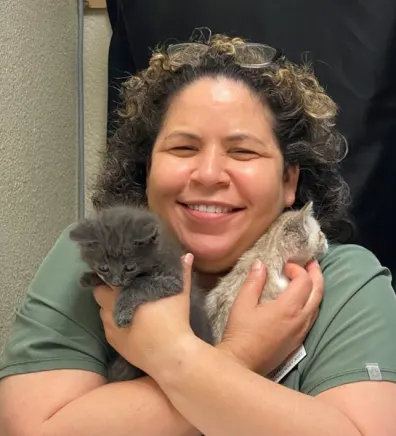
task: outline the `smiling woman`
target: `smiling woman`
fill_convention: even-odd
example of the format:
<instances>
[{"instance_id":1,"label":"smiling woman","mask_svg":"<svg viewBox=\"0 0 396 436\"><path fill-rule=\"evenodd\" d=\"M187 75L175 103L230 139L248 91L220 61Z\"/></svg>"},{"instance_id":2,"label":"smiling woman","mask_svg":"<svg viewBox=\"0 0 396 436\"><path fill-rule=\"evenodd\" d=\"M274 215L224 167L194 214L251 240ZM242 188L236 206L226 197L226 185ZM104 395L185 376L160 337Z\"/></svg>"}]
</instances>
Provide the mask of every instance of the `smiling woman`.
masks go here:
<instances>
[{"instance_id":1,"label":"smiling woman","mask_svg":"<svg viewBox=\"0 0 396 436\"><path fill-rule=\"evenodd\" d=\"M290 166L284 171L283 158L274 133L268 109L245 84L222 76L211 78L201 78L182 90L172 100L162 127L154 144L151 160L151 166L147 181L147 194L148 204L175 232L187 251L194 253L196 268L204 272L226 270L258 239L285 207L290 207L294 202L298 176L298 166Z\"/></svg>"},{"instance_id":2,"label":"smiling woman","mask_svg":"<svg viewBox=\"0 0 396 436\"><path fill-rule=\"evenodd\" d=\"M299 207L316 198L318 217L328 237L341 242L350 228L346 212L349 202L349 190L338 171L338 163L346 154L346 142L334 127L336 107L305 66L299 67L276 55L272 48L264 45L243 45L242 41L214 37L210 46L194 43L171 46L172 50L154 53L149 69L130 79L123 88L125 105L123 112L124 121L109 144L93 201L97 209L116 202L129 202L147 204L167 222L187 249L195 253L195 267L216 272L229 268L246 249L251 246L285 207ZM193 212L184 205L226 207L232 210L221 214ZM265 68L256 68L264 59ZM254 68L245 67L250 62Z\"/></svg>"},{"instance_id":3,"label":"smiling woman","mask_svg":"<svg viewBox=\"0 0 396 436\"><path fill-rule=\"evenodd\" d=\"M0 367L0 433L6 436L126 435L173 436L263 435L346 436L386 436L396 434L396 422L393 411L396 388L396 303L388 272L369 251L346 243L348 188L339 172L339 163L346 153L346 143L335 127L336 107L307 67L294 65L270 47L217 35L206 44L188 43L157 50L152 56L149 68L130 78L123 87L124 106L121 123L103 155L93 203L98 211L117 203L133 203L155 212L184 248L184 293L139 307L130 327L121 329L114 325L113 310L119 292L106 287L94 288L94 297L80 288L79 279L85 267L66 229L38 272L18 315ZM265 279L265 267L255 262L233 305L222 341L214 347L194 336L189 323L189 300L191 267L203 287L210 291L220 279L286 209L299 208L309 201L331 245L320 265L311 262L303 268L293 264L286 265L285 274L290 282L276 300L258 303ZM128 382L106 384L106 366L114 350L149 376ZM304 343L304 354L277 383L256 373L267 375Z\"/></svg>"}]
</instances>

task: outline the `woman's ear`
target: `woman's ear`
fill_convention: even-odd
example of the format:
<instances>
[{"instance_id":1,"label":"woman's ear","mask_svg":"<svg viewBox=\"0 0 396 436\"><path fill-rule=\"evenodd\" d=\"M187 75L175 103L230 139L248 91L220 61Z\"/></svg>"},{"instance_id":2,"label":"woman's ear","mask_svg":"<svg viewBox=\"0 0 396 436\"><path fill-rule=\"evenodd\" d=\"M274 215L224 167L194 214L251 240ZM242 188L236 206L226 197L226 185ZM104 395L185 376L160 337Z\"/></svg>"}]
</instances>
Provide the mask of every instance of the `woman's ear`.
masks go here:
<instances>
[{"instance_id":1,"label":"woman's ear","mask_svg":"<svg viewBox=\"0 0 396 436\"><path fill-rule=\"evenodd\" d=\"M284 171L283 183L284 187L284 198L285 208L290 207L294 204L295 200L296 192L298 184L300 169L299 165L296 164L292 165L286 165Z\"/></svg>"}]
</instances>

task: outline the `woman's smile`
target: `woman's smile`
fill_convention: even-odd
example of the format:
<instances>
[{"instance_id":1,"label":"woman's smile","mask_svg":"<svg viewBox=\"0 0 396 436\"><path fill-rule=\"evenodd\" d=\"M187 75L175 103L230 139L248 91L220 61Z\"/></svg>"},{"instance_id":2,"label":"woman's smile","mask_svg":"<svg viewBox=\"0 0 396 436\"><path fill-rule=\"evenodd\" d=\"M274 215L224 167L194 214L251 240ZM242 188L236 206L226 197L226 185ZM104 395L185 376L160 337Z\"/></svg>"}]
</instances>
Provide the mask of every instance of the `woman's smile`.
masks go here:
<instances>
[{"instance_id":1,"label":"woman's smile","mask_svg":"<svg viewBox=\"0 0 396 436\"><path fill-rule=\"evenodd\" d=\"M204 78L191 84L178 94L170 104L165 121L154 145L148 182L147 196L150 209L157 213L175 234L186 250L194 254L196 268L202 272L227 270L260 237L284 208L293 205L299 173L290 167L284 172L283 158L272 129L272 119L267 107L253 95L249 88L242 84L225 78Z\"/></svg>"},{"instance_id":2,"label":"woman's smile","mask_svg":"<svg viewBox=\"0 0 396 436\"><path fill-rule=\"evenodd\" d=\"M197 202L179 202L178 205L180 205L186 216L198 223L215 223L213 224L223 223L227 220L234 219L244 208L222 203L199 201Z\"/></svg>"}]
</instances>

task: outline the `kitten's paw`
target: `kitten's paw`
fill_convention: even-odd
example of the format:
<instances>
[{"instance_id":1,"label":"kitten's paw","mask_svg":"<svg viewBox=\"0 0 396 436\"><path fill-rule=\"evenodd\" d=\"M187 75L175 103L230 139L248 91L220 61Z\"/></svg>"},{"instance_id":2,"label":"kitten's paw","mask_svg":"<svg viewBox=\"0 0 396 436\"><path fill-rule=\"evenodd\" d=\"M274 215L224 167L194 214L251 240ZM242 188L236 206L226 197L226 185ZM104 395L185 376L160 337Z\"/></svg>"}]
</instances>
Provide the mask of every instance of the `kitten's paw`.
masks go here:
<instances>
[{"instance_id":1,"label":"kitten's paw","mask_svg":"<svg viewBox=\"0 0 396 436\"><path fill-rule=\"evenodd\" d=\"M104 284L103 280L94 272L90 271L92 272L87 272L83 274L80 280L80 282L81 286L86 287L94 287L99 286Z\"/></svg>"},{"instance_id":2,"label":"kitten's paw","mask_svg":"<svg viewBox=\"0 0 396 436\"><path fill-rule=\"evenodd\" d=\"M117 327L122 328L126 328L130 325L131 321L132 320L121 318L116 316L115 319L115 320Z\"/></svg>"},{"instance_id":3,"label":"kitten's paw","mask_svg":"<svg viewBox=\"0 0 396 436\"><path fill-rule=\"evenodd\" d=\"M120 356L117 356L114 361L110 363L108 370L108 382L118 382L132 380L139 378L146 375L144 372L132 365L130 363Z\"/></svg>"},{"instance_id":4,"label":"kitten's paw","mask_svg":"<svg viewBox=\"0 0 396 436\"><path fill-rule=\"evenodd\" d=\"M131 324L133 312L132 310L127 311L123 310L125 311L116 312L114 317L116 325L120 328L125 328L129 326Z\"/></svg>"},{"instance_id":5,"label":"kitten's paw","mask_svg":"<svg viewBox=\"0 0 396 436\"><path fill-rule=\"evenodd\" d=\"M122 291L118 300L115 307L114 314L114 319L118 327L125 327L129 326L132 320L133 315L138 305L136 301L133 296L129 293Z\"/></svg>"}]
</instances>

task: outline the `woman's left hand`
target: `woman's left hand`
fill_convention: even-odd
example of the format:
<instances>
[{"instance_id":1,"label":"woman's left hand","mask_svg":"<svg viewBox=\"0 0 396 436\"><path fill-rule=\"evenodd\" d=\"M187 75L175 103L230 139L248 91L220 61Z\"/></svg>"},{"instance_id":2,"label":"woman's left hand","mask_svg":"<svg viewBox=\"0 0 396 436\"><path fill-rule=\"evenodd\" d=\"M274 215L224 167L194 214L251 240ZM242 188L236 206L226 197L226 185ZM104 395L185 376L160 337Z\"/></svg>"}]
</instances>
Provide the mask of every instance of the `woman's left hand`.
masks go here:
<instances>
[{"instance_id":1,"label":"woman's left hand","mask_svg":"<svg viewBox=\"0 0 396 436\"><path fill-rule=\"evenodd\" d=\"M191 269L193 259L192 255L186 255L182 261L184 270L184 288L180 295L164 298L157 301L143 304L135 312L132 323L126 328L118 328L114 320L114 308L119 293L119 289L113 289L107 286L100 286L94 289L94 297L100 307L100 314L103 324L107 341L116 351L132 364L141 369L150 375L156 371L157 362L163 362L167 353L176 352L177 347L183 346L196 338L190 326L189 317L190 303Z\"/></svg>"}]
</instances>

